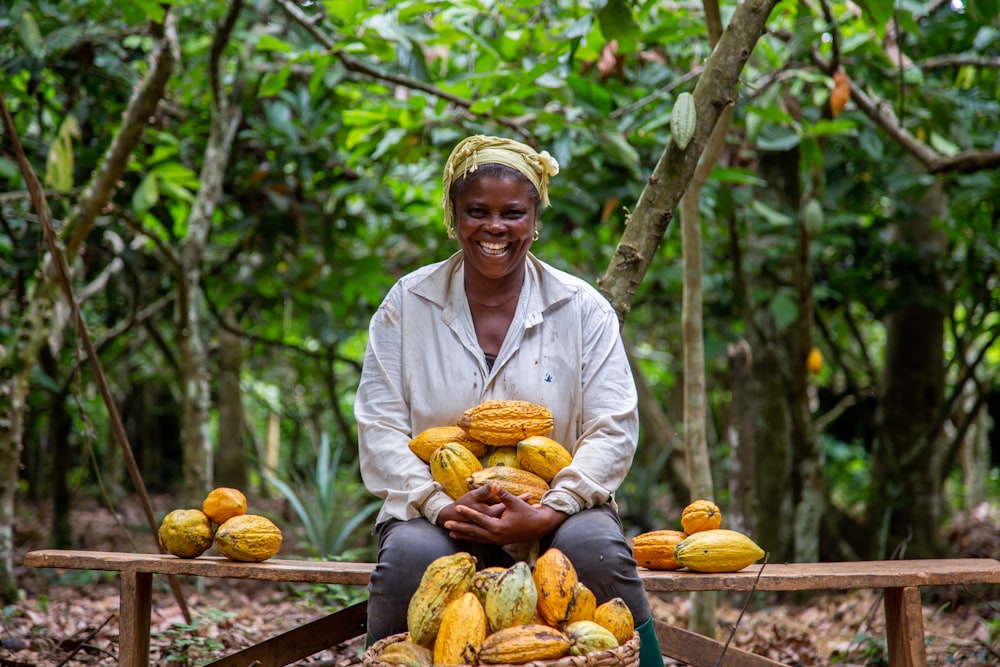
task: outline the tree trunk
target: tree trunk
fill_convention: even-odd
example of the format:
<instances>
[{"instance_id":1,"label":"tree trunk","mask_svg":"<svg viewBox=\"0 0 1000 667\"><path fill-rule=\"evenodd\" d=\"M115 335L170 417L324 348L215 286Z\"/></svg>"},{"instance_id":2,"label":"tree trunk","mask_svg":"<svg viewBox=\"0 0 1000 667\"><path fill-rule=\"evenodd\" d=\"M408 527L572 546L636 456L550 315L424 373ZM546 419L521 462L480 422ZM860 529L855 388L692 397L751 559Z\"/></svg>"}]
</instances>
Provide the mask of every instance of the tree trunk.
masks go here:
<instances>
[{"instance_id":1,"label":"tree trunk","mask_svg":"<svg viewBox=\"0 0 1000 667\"><path fill-rule=\"evenodd\" d=\"M944 345L946 287L937 262L947 250L946 235L935 227L933 220L945 210L946 198L939 180L930 188L916 205L914 219L897 227L899 250L892 274L898 277L893 290L894 306L886 320L887 335L884 366L877 416L877 437L872 460L869 502L866 515L867 535L878 537L867 552L870 557L932 557L946 554L939 529L945 450L939 426L944 403L945 370Z\"/></svg>"},{"instance_id":2,"label":"tree trunk","mask_svg":"<svg viewBox=\"0 0 1000 667\"><path fill-rule=\"evenodd\" d=\"M730 456L728 528L750 535L758 535L756 519L758 499L755 481L756 431L754 420L754 404L751 386L752 352L750 346L744 339L728 347L730 376L730 386L732 397L730 405L730 424L727 435L731 452Z\"/></svg>"},{"instance_id":3,"label":"tree trunk","mask_svg":"<svg viewBox=\"0 0 1000 667\"><path fill-rule=\"evenodd\" d=\"M247 486L247 474L243 435L244 417L240 379L243 358L241 338L224 329L219 334L218 371L218 444L215 461L215 484L244 490Z\"/></svg>"}]
</instances>

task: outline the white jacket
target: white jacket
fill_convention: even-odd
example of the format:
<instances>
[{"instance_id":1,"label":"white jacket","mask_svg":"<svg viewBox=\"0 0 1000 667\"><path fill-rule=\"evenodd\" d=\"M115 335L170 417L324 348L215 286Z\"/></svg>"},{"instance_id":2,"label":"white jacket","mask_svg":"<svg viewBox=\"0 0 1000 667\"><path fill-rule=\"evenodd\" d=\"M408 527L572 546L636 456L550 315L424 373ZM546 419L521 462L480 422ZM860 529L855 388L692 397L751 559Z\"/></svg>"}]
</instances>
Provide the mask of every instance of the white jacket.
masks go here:
<instances>
[{"instance_id":1,"label":"white jacket","mask_svg":"<svg viewBox=\"0 0 1000 667\"><path fill-rule=\"evenodd\" d=\"M384 502L377 521L425 517L432 523L452 500L431 477L428 465L409 450L408 441L428 427L454 425L466 410L490 399L522 399L551 409L554 421L552 437L572 452L573 462L556 476L541 503L569 514L608 502L629 471L638 436L637 390L620 336L618 318L606 298L586 282L528 255L526 276L515 315L491 371L478 344L464 290L464 265L461 251L443 262L425 266L401 278L391 289L370 321L368 344L354 410L358 426L361 475L368 490Z\"/></svg>"}]
</instances>

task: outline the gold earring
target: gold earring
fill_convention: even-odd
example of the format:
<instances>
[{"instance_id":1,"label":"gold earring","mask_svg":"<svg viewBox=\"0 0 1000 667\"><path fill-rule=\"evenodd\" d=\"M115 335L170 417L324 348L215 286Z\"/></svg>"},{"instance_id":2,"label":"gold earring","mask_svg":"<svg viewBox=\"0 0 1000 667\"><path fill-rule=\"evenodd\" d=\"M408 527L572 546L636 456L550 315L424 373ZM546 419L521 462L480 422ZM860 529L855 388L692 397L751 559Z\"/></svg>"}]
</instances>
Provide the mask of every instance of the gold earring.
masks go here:
<instances>
[{"instance_id":1,"label":"gold earring","mask_svg":"<svg viewBox=\"0 0 1000 667\"><path fill-rule=\"evenodd\" d=\"M537 227L536 227L533 232L532 241L537 241L539 238L539 231Z\"/></svg>"},{"instance_id":2,"label":"gold earring","mask_svg":"<svg viewBox=\"0 0 1000 667\"><path fill-rule=\"evenodd\" d=\"M455 228L453 223L449 223L447 229L447 234L448 238L453 239L455 238Z\"/></svg>"}]
</instances>

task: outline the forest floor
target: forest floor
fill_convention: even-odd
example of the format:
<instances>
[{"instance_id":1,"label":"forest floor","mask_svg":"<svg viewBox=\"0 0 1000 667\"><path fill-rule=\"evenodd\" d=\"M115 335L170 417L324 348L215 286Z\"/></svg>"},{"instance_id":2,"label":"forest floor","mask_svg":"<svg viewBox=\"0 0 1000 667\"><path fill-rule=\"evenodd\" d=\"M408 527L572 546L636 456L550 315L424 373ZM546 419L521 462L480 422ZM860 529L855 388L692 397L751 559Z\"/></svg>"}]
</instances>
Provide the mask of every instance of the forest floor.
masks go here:
<instances>
[{"instance_id":1,"label":"forest floor","mask_svg":"<svg viewBox=\"0 0 1000 667\"><path fill-rule=\"evenodd\" d=\"M115 573L61 572L22 568L23 553L47 547L48 513L45 507L21 503L15 541L15 573L24 597L19 604L3 608L0 636L0 667L59 667L63 665L117 665L118 613L118 582ZM155 577L150 661L152 665L200 665L313 620L363 596L363 588L347 587L321 589L243 580L181 579L181 588L193 622L188 624L164 577ZM817 665L869 666L886 665L883 605L878 591L860 591L792 597L767 594L718 594L717 639L787 664L807 667ZM923 589L924 619L929 665L1000 666L1000 593L997 586ZM78 549L149 552L158 551L137 507L117 516L97 504L81 502L73 506L73 525ZM958 555L1000 557L1000 516L997 509L984 509L958 519L949 532ZM363 644L360 638L295 664L336 667L360 666ZM689 595L654 595L651 600L655 618L686 628L690 606ZM274 500L269 508L254 500L255 512L280 517L284 511ZM295 536L287 536L281 557L295 557Z\"/></svg>"}]
</instances>

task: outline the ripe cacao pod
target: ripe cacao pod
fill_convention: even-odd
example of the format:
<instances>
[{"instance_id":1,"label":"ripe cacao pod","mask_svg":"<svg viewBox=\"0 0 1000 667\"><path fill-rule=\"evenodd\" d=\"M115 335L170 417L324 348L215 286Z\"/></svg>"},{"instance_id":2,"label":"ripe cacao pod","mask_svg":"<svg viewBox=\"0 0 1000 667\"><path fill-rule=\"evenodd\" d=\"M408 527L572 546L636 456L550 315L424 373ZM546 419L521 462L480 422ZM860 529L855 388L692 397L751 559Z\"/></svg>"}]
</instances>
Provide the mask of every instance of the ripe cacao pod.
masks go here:
<instances>
[{"instance_id":1,"label":"ripe cacao pod","mask_svg":"<svg viewBox=\"0 0 1000 667\"><path fill-rule=\"evenodd\" d=\"M567 613L566 623L571 623L582 620L593 620L597 605L596 601L596 597L592 590L579 580Z\"/></svg>"},{"instance_id":2,"label":"ripe cacao pod","mask_svg":"<svg viewBox=\"0 0 1000 667\"><path fill-rule=\"evenodd\" d=\"M692 95L687 92L683 92L678 95L670 115L670 126L673 139L680 149L685 150L695 132L697 120L696 115L696 106Z\"/></svg>"},{"instance_id":3,"label":"ripe cacao pod","mask_svg":"<svg viewBox=\"0 0 1000 667\"><path fill-rule=\"evenodd\" d=\"M437 558L428 565L423 574L417 588L409 602L407 612L407 625L412 641L428 648L432 648L441 624L444 611L451 602L469 591L477 560L468 552L459 552Z\"/></svg>"},{"instance_id":4,"label":"ripe cacao pod","mask_svg":"<svg viewBox=\"0 0 1000 667\"><path fill-rule=\"evenodd\" d=\"M556 548L549 548L536 560L533 572L533 576L538 596L538 610L543 620L554 628L561 628L567 620L579 580L573 564L563 552Z\"/></svg>"},{"instance_id":5,"label":"ripe cacao pod","mask_svg":"<svg viewBox=\"0 0 1000 667\"><path fill-rule=\"evenodd\" d=\"M807 356L807 371L813 375L819 374L823 366L823 356L821 351L813 346Z\"/></svg>"},{"instance_id":6,"label":"ripe cacao pod","mask_svg":"<svg viewBox=\"0 0 1000 667\"><path fill-rule=\"evenodd\" d=\"M477 597L481 604L485 605L486 596L488 591L492 586L500 575L506 571L506 568L499 566L491 566L475 572L471 582L470 589Z\"/></svg>"},{"instance_id":7,"label":"ripe cacao pod","mask_svg":"<svg viewBox=\"0 0 1000 667\"><path fill-rule=\"evenodd\" d=\"M552 627L534 623L506 628L491 634L481 643L479 651L479 664L520 664L540 660L559 659L568 653L571 643L568 637L562 632Z\"/></svg>"},{"instance_id":8,"label":"ripe cacao pod","mask_svg":"<svg viewBox=\"0 0 1000 667\"><path fill-rule=\"evenodd\" d=\"M518 442L516 449L518 467L536 474L549 484L556 474L571 463L572 457L568 450L555 440L546 436L530 436Z\"/></svg>"},{"instance_id":9,"label":"ripe cacao pod","mask_svg":"<svg viewBox=\"0 0 1000 667\"><path fill-rule=\"evenodd\" d=\"M456 425L429 427L408 442L410 450L425 462L429 463L432 455L440 446L450 442L455 442L467 448L477 457L485 455L489 446L471 437L462 429Z\"/></svg>"},{"instance_id":10,"label":"ripe cacao pod","mask_svg":"<svg viewBox=\"0 0 1000 667\"><path fill-rule=\"evenodd\" d=\"M547 408L526 401L514 400L489 400L465 411L457 424L473 438L494 446L515 445L528 436L550 434L553 428L552 412Z\"/></svg>"},{"instance_id":11,"label":"ripe cacao pod","mask_svg":"<svg viewBox=\"0 0 1000 667\"><path fill-rule=\"evenodd\" d=\"M722 514L720 508L711 500L700 499L692 502L684 508L681 518L682 530L689 535L701 531L720 528L722 520Z\"/></svg>"},{"instance_id":12,"label":"ripe cacao pod","mask_svg":"<svg viewBox=\"0 0 1000 667\"><path fill-rule=\"evenodd\" d=\"M214 534L209 517L199 509L175 509L167 514L162 520L158 530L158 536L159 544L168 552L175 556L182 558L195 558L201 555L212 546Z\"/></svg>"},{"instance_id":13,"label":"ripe cacao pod","mask_svg":"<svg viewBox=\"0 0 1000 667\"><path fill-rule=\"evenodd\" d=\"M492 633L511 626L531 623L535 616L538 603L538 596L530 567L523 561L518 561L499 575L487 591L484 607L489 628Z\"/></svg>"},{"instance_id":14,"label":"ripe cacao pod","mask_svg":"<svg viewBox=\"0 0 1000 667\"><path fill-rule=\"evenodd\" d=\"M388 664L404 667L431 667L434 663L434 655L431 649L419 645L411 641L405 640L386 645L379 655L379 660Z\"/></svg>"},{"instance_id":15,"label":"ripe cacao pod","mask_svg":"<svg viewBox=\"0 0 1000 667\"><path fill-rule=\"evenodd\" d=\"M597 606L594 613L594 621L611 632L616 638L620 646L632 639L634 632L634 618L628 606L621 597L615 597Z\"/></svg>"},{"instance_id":16,"label":"ripe cacao pod","mask_svg":"<svg viewBox=\"0 0 1000 667\"><path fill-rule=\"evenodd\" d=\"M247 513L247 500L244 494L238 489L226 487L219 487L210 491L203 502L202 511L215 523L220 525L230 518Z\"/></svg>"},{"instance_id":17,"label":"ripe cacao pod","mask_svg":"<svg viewBox=\"0 0 1000 667\"><path fill-rule=\"evenodd\" d=\"M455 442L449 442L441 446L433 453L429 464L432 478L442 485L445 492L453 499L458 499L469 490L467 482L469 476L474 472L483 468L479 460L470 450Z\"/></svg>"},{"instance_id":18,"label":"ripe cacao pod","mask_svg":"<svg viewBox=\"0 0 1000 667\"><path fill-rule=\"evenodd\" d=\"M607 629L593 621L582 620L567 624L564 632L571 642L568 654L579 656L596 651L615 649L619 644L615 636Z\"/></svg>"},{"instance_id":19,"label":"ripe cacao pod","mask_svg":"<svg viewBox=\"0 0 1000 667\"><path fill-rule=\"evenodd\" d=\"M446 608L434 644L433 654L434 664L441 665L452 664L473 665L477 663L478 650L488 631L486 616L482 605L474 593L469 591L450 603Z\"/></svg>"},{"instance_id":20,"label":"ripe cacao pod","mask_svg":"<svg viewBox=\"0 0 1000 667\"><path fill-rule=\"evenodd\" d=\"M242 514L230 518L219 527L215 535L215 545L219 552L228 559L241 562L261 562L273 557L279 552L283 539L282 533L276 524L264 516L251 514Z\"/></svg>"},{"instance_id":21,"label":"ripe cacao pod","mask_svg":"<svg viewBox=\"0 0 1000 667\"><path fill-rule=\"evenodd\" d=\"M512 446L498 446L490 448L490 452L483 467L500 466L506 466L515 468L519 468L517 447Z\"/></svg>"},{"instance_id":22,"label":"ripe cacao pod","mask_svg":"<svg viewBox=\"0 0 1000 667\"><path fill-rule=\"evenodd\" d=\"M689 536L685 532L673 530L654 530L633 537L633 556L639 566L653 570L676 570L681 568L674 558L674 547Z\"/></svg>"},{"instance_id":23,"label":"ripe cacao pod","mask_svg":"<svg viewBox=\"0 0 1000 667\"><path fill-rule=\"evenodd\" d=\"M528 495L527 502L531 504L538 504L542 496L550 487L542 478L528 471L506 466L491 466L473 472L467 479L468 489L475 489L490 483L495 482L515 496Z\"/></svg>"},{"instance_id":24,"label":"ripe cacao pod","mask_svg":"<svg viewBox=\"0 0 1000 667\"><path fill-rule=\"evenodd\" d=\"M764 556L764 550L746 535L737 531L722 529L712 529L694 533L677 545L674 550L675 560L682 566L694 571L711 573L734 572L743 569Z\"/></svg>"}]
</instances>

